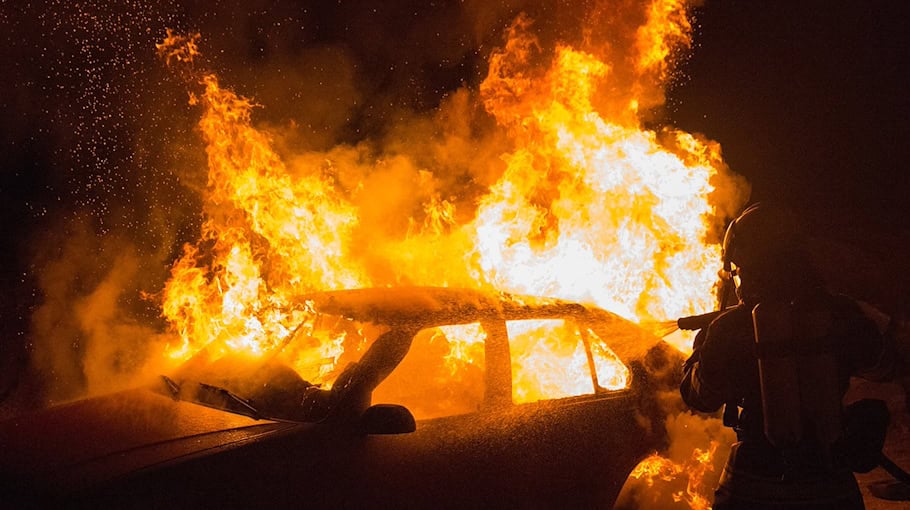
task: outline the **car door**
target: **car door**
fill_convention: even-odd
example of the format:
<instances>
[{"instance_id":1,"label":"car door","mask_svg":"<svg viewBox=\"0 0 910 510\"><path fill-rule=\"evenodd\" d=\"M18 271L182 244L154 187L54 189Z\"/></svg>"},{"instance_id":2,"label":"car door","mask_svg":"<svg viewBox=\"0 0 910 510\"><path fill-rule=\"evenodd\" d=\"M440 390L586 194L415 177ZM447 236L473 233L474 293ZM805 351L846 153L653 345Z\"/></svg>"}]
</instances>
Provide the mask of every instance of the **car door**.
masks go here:
<instances>
[{"instance_id":1,"label":"car door","mask_svg":"<svg viewBox=\"0 0 910 510\"><path fill-rule=\"evenodd\" d=\"M638 417L635 385L609 390L603 384L613 376L597 372L596 357L606 355L591 346L604 344L582 320L564 317L538 320L487 321L447 328L422 330L416 337L407 356L395 372L373 392L373 402L397 403L410 407L418 419L417 431L409 434L367 437L363 445L363 462L358 468L356 490L372 502L393 505L507 506L562 507L593 506L610 507L632 467L647 453L646 431ZM453 358L448 351L454 344L464 356ZM553 376L569 377L560 385ZM469 341L453 338L462 333Z\"/></svg>"},{"instance_id":2,"label":"car door","mask_svg":"<svg viewBox=\"0 0 910 510\"><path fill-rule=\"evenodd\" d=\"M160 507L239 506L361 508L610 507L632 467L653 448L655 435L641 413L640 378L633 372L625 388L609 390L607 380L587 358L596 358L596 347L610 331L587 323L583 317L567 317L557 324L487 320L441 328L425 328L416 335L406 356L373 395L373 403L392 403L411 407L421 419L414 433L367 435L353 423L298 423L269 436L225 442L189 457L178 458L84 495L87 501ZM583 354L581 385L567 394L559 389L538 400L520 391L535 374L517 362L531 350L555 347L567 352ZM538 334L538 341L520 337ZM553 362L547 370L555 371L559 365Z\"/></svg>"}]
</instances>

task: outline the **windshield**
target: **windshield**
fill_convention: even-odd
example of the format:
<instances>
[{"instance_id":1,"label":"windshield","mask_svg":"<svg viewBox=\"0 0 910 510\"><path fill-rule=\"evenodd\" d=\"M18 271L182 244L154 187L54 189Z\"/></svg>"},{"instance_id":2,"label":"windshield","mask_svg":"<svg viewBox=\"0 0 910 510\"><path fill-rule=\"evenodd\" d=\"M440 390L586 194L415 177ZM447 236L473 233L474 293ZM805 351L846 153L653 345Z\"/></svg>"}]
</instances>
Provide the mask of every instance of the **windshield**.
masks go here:
<instances>
[{"instance_id":1,"label":"windshield","mask_svg":"<svg viewBox=\"0 0 910 510\"><path fill-rule=\"evenodd\" d=\"M346 368L353 368L369 346L374 344L381 335L390 331L391 327L369 323L365 323L333 315L313 314L282 342L266 353L223 349L211 346L199 352L170 375L162 377L166 391L177 398L256 418L298 421L317 421L326 418L332 389Z\"/></svg>"}]
</instances>

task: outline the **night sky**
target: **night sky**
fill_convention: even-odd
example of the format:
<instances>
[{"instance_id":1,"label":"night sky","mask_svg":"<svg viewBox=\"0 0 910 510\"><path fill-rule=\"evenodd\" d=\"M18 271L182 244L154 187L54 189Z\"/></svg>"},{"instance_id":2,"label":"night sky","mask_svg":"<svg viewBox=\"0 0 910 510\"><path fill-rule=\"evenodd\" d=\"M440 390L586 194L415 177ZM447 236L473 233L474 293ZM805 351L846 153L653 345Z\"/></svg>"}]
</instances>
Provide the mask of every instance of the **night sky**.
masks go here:
<instances>
[{"instance_id":1,"label":"night sky","mask_svg":"<svg viewBox=\"0 0 910 510\"><path fill-rule=\"evenodd\" d=\"M910 141L910 99L908 95L910 54L910 20L908 3L899 1L792 2L730 1L708 2L700 15L696 49L686 68L689 79L675 89L672 116L679 127L702 132L721 142L729 166L752 181L754 199L780 198L808 215L812 221L825 228L826 216L861 222L887 230L907 230L909 216L906 198L910 189L905 152Z\"/></svg>"},{"instance_id":2,"label":"night sky","mask_svg":"<svg viewBox=\"0 0 910 510\"><path fill-rule=\"evenodd\" d=\"M191 143L196 116L187 103L187 88L156 59L154 46L168 29L201 31L208 62L228 85L264 105L259 118L264 124L283 125L294 122L307 148L317 149L379 135L404 112L434 109L442 98L461 85L476 86L483 79L488 52L500 43L502 30L521 11L529 12L543 28L557 34L575 21L582 1L351 2L222 0L217 2L61 0L35 3L4 1L0 6L1 59L0 100L3 110L0 206L4 247L0 256L2 270L0 398L15 384L15 371L7 368L24 359L32 312L46 297L37 289L56 276L47 267L67 271L55 261L96 256L97 271L87 270L55 298L64 300L94 286L116 254L117 238L135 239L149 266L141 268L136 290L159 288L182 242L194 239L200 219L196 190L204 184L204 153ZM781 199L802 213L819 234L876 252L882 240L910 237L905 153L910 145L907 67L910 62L910 22L904 0L803 1L710 0L697 11L694 47L671 88L662 121L720 142L729 167L752 182L754 200ZM135 303L133 309L151 323L158 319L154 306Z\"/></svg>"}]
</instances>

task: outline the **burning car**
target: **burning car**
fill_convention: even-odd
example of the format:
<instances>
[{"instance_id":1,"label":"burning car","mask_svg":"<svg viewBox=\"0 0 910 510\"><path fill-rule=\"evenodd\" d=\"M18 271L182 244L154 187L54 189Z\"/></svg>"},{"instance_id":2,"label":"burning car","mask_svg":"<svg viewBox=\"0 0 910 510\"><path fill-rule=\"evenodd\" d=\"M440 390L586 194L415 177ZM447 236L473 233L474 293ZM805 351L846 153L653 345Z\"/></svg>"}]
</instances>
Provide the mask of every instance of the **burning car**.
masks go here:
<instances>
[{"instance_id":1,"label":"burning car","mask_svg":"<svg viewBox=\"0 0 910 510\"><path fill-rule=\"evenodd\" d=\"M602 309L564 301L446 288L383 288L324 292L300 298L307 318L268 352L253 354L224 353L211 345L150 386L78 401L0 423L2 499L41 503L73 503L171 507L252 505L328 507L611 507L630 472L641 460L667 442L658 397L661 390L675 387L681 355L638 326ZM327 343L342 347L318 382L307 379L324 354L313 347Z\"/></svg>"}]
</instances>

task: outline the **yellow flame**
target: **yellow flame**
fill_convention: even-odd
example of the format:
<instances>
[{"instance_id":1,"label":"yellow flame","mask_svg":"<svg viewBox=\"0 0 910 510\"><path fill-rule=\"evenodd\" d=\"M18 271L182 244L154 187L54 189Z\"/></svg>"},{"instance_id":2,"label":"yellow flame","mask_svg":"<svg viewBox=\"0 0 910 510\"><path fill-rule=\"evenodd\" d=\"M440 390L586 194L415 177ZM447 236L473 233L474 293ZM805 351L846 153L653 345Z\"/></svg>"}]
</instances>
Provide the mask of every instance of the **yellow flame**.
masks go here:
<instances>
[{"instance_id":1,"label":"yellow flame","mask_svg":"<svg viewBox=\"0 0 910 510\"><path fill-rule=\"evenodd\" d=\"M668 67L672 61L668 59L675 48L688 48L691 43L691 26L686 8L688 0L664 0L652 2L647 11L648 20L636 33L636 43L639 53L639 58L636 64L637 70L641 73L656 71L661 82L667 78Z\"/></svg>"},{"instance_id":2,"label":"yellow flame","mask_svg":"<svg viewBox=\"0 0 910 510\"><path fill-rule=\"evenodd\" d=\"M344 154L357 152L349 147L299 158L291 168L277 153L268 134L252 126L253 102L221 87L216 76L197 67L199 35L182 36L169 32L157 51L169 65L177 66L193 87L192 100L203 109L199 125L208 155L208 185L204 195L205 219L198 242L186 245L164 290L162 309L179 338L168 354L182 360L204 348L213 354L237 350L260 355L291 338L313 313L295 297L317 290L410 283L483 287L518 293L553 296L596 304L632 320L652 320L710 311L719 247L709 242L713 228L744 201L741 193L720 193L715 184L731 182L718 145L675 129L648 130L639 119L639 108L662 94L674 50L688 47L691 29L686 1L653 0L645 9L644 24L635 30L626 60L606 62L596 53L562 43L549 50L537 40L531 19L522 15L509 27L503 47L490 54L489 73L479 90L483 105L505 136L508 147L501 155L505 170L470 211L460 211L446 190L427 192L422 208L422 220L407 219L406 235L363 246L353 241L367 207L376 218L386 196L352 199L363 183L338 184L358 172L345 172ZM571 394L588 378L583 352L559 353L559 344L533 350L544 343L532 338L512 348L514 361L541 378L514 383L516 401ZM333 372L346 342L341 335L308 343L312 351L297 353L301 375L315 382ZM450 368L469 362L483 335L462 329L441 332L449 341ZM368 178L378 179L413 164L398 156L376 161ZM626 385L627 376L618 362L615 369L603 368L600 384L614 389ZM414 178L418 186L435 185L434 169L421 169ZM564 354L572 362L556 363L556 356Z\"/></svg>"},{"instance_id":3,"label":"yellow flame","mask_svg":"<svg viewBox=\"0 0 910 510\"><path fill-rule=\"evenodd\" d=\"M636 117L604 118L593 107L596 92L610 83L610 67L593 55L565 46L558 47L549 69L537 80L530 65L532 49L539 45L528 29L529 22L521 17L511 28L509 42L491 58L490 75L481 87L487 109L515 136L517 149L503 156L508 165L505 173L482 200L474 226L483 274L498 288L521 293L550 295L594 303L634 320L665 318L710 310L713 304L709 290L716 278L719 246L706 243L707 235L716 220L716 209L707 198L715 191L712 181L724 168L716 145L703 143L690 134L667 129L659 133L642 128Z\"/></svg>"},{"instance_id":4,"label":"yellow flame","mask_svg":"<svg viewBox=\"0 0 910 510\"><path fill-rule=\"evenodd\" d=\"M446 365L449 369L452 376L456 376L463 363L483 364L482 351L483 344L486 339L486 334L479 323L472 324L449 326L442 326L436 329L440 331L448 343L449 347L449 352L445 359Z\"/></svg>"},{"instance_id":5,"label":"yellow flame","mask_svg":"<svg viewBox=\"0 0 910 510\"><path fill-rule=\"evenodd\" d=\"M593 393L595 383L592 379L585 344L592 345L592 355L598 376L597 385L605 389L614 390L627 386L628 370L600 340L592 330L581 331L562 320L539 320L535 321L513 321L507 324L513 356L513 401L519 403ZM582 334L588 335L588 339L581 339Z\"/></svg>"},{"instance_id":6,"label":"yellow flame","mask_svg":"<svg viewBox=\"0 0 910 510\"><path fill-rule=\"evenodd\" d=\"M208 160L208 186L206 192L206 217L199 242L185 246L183 256L173 265L171 278L164 288L163 312L179 334L182 342L170 350L171 356L183 359L205 346L222 351L241 351L260 355L283 341L304 318L294 298L314 290L362 286L364 280L348 262L349 237L358 220L356 210L338 194L329 178L318 167L293 175L273 149L267 135L251 126L251 101L221 87L213 74L202 74L199 80L203 90L197 99L204 109L199 126L206 144ZM197 37L183 38L170 34L158 48L168 61L187 62L198 55L195 44Z\"/></svg>"},{"instance_id":7,"label":"yellow flame","mask_svg":"<svg viewBox=\"0 0 910 510\"><path fill-rule=\"evenodd\" d=\"M706 510L710 508L711 502L706 494L710 494L712 487L706 487L703 483L705 472L713 470L712 460L718 447L717 441L712 441L707 449L695 448L690 458L681 463L677 463L669 459L656 454L650 456L639 464L630 474L630 478L644 481L647 487L651 488L658 482L673 482L681 480L685 481L685 489L676 490L670 495L675 502L685 502L692 510Z\"/></svg>"}]
</instances>

